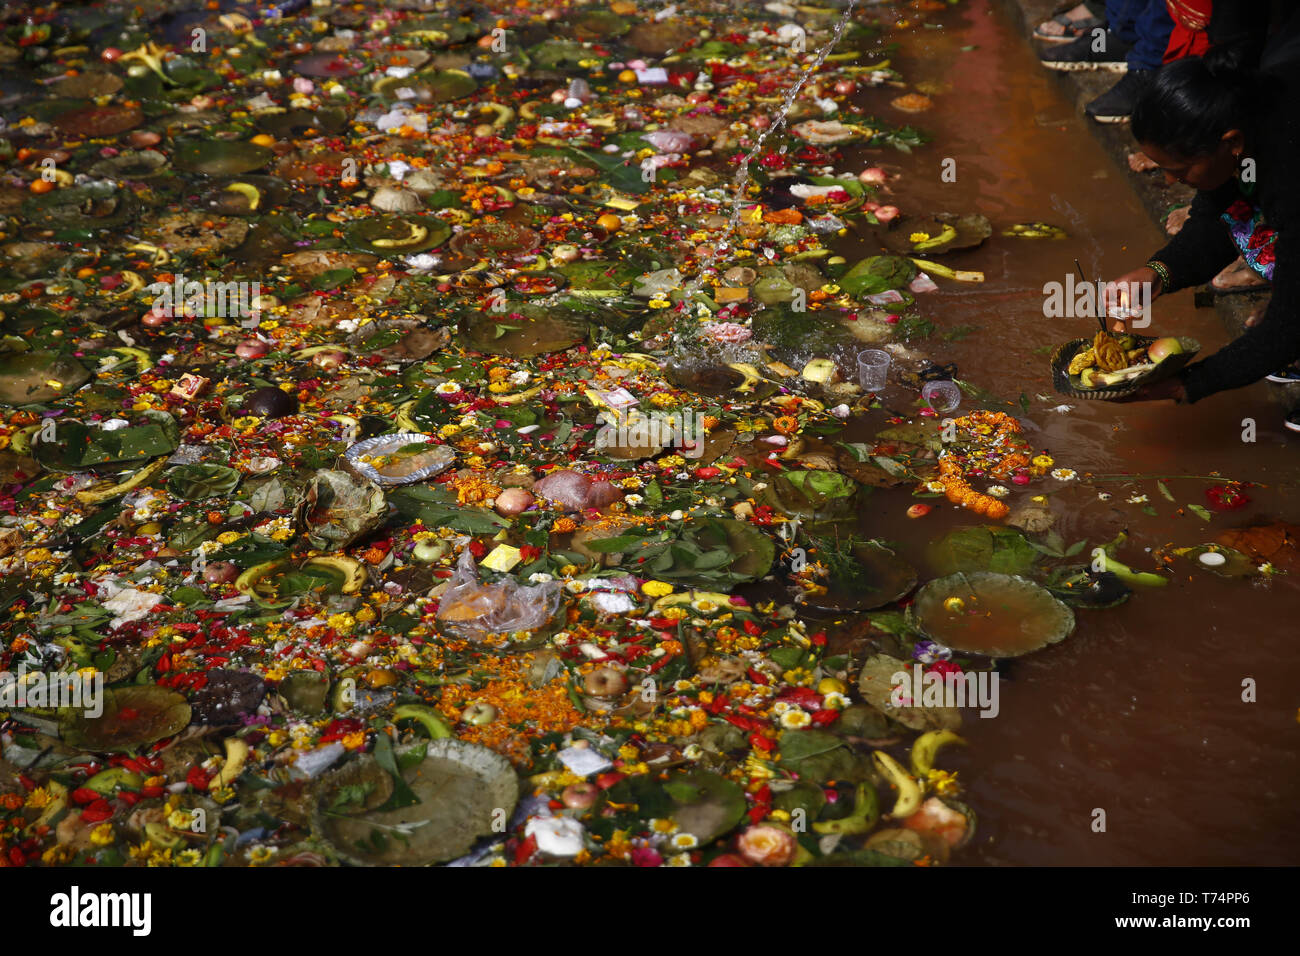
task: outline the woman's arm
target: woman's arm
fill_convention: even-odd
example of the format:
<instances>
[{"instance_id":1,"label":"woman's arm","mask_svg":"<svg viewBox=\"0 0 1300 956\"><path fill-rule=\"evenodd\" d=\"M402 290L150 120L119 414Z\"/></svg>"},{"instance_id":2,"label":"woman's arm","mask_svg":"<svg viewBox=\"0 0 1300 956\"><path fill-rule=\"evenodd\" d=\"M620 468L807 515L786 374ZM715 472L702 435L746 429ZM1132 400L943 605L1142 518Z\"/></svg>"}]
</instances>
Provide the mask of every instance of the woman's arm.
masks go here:
<instances>
[{"instance_id":1,"label":"woman's arm","mask_svg":"<svg viewBox=\"0 0 1300 956\"><path fill-rule=\"evenodd\" d=\"M1169 270L1170 283L1160 291L1166 293L1207 282L1238 257L1239 251L1231 239L1227 226L1218 216L1235 195L1235 182L1231 182L1212 193L1198 192L1193 201L1188 219L1178 233L1160 250L1149 258L1162 264Z\"/></svg>"},{"instance_id":2,"label":"woman's arm","mask_svg":"<svg viewBox=\"0 0 1300 956\"><path fill-rule=\"evenodd\" d=\"M1194 402L1216 392L1248 385L1300 358L1300 233L1293 229L1284 234L1279 231L1274 248L1275 256L1272 297L1261 321L1227 346L1205 360L1188 366L1181 375L1188 401Z\"/></svg>"}]
</instances>

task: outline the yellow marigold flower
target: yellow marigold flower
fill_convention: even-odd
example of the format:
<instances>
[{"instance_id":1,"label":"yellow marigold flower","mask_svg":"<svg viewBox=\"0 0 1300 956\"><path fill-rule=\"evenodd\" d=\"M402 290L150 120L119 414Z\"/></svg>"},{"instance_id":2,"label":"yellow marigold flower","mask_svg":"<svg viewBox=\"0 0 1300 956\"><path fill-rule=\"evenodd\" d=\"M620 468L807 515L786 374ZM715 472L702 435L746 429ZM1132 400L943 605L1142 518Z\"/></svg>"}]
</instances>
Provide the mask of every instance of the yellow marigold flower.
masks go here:
<instances>
[{"instance_id":1,"label":"yellow marigold flower","mask_svg":"<svg viewBox=\"0 0 1300 956\"><path fill-rule=\"evenodd\" d=\"M43 808L51 802L52 798L48 790L42 787L38 787L29 794L26 800L26 806L30 808L37 809Z\"/></svg>"},{"instance_id":2,"label":"yellow marigold flower","mask_svg":"<svg viewBox=\"0 0 1300 956\"><path fill-rule=\"evenodd\" d=\"M1044 469L1050 468L1054 465L1054 460L1050 455L1042 454L1032 458L1032 464L1036 467Z\"/></svg>"},{"instance_id":3,"label":"yellow marigold flower","mask_svg":"<svg viewBox=\"0 0 1300 956\"><path fill-rule=\"evenodd\" d=\"M642 592L649 596L658 598L672 593L674 589L672 585L666 582L658 581L646 581L641 588Z\"/></svg>"},{"instance_id":4,"label":"yellow marigold flower","mask_svg":"<svg viewBox=\"0 0 1300 956\"><path fill-rule=\"evenodd\" d=\"M92 843L97 846L106 846L115 842L116 837L114 828L112 824L106 822L96 827L91 831L90 838Z\"/></svg>"}]
</instances>

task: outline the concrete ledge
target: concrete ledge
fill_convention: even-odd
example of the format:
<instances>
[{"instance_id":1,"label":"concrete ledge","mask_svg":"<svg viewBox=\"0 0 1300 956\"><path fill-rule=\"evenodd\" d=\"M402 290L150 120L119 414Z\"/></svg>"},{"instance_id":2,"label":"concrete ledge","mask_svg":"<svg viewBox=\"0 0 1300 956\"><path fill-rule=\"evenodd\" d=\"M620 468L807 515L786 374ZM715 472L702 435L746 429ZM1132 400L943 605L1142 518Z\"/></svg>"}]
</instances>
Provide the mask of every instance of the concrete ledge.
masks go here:
<instances>
[{"instance_id":1,"label":"concrete ledge","mask_svg":"<svg viewBox=\"0 0 1300 956\"><path fill-rule=\"evenodd\" d=\"M1195 192L1182 184L1166 185L1158 172L1133 173L1128 166L1127 155L1137 149L1127 124L1102 124L1086 119L1086 124L1125 176L1149 213L1163 231L1165 219L1170 209L1189 203ZM1196 292L1197 306L1212 305L1228 332L1235 337L1244 331L1246 318L1259 303L1267 301L1269 292L1216 294L1207 286ZM1086 104L1109 89L1119 79L1119 74L1099 71L1081 71L1065 72L1045 69L1082 116ZM1032 38L1035 26L1049 17L1058 4L1055 0L998 0L1013 23L1019 27L1035 54L1049 45ZM1300 404L1300 384L1273 387L1269 392L1278 403L1291 407Z\"/></svg>"}]
</instances>

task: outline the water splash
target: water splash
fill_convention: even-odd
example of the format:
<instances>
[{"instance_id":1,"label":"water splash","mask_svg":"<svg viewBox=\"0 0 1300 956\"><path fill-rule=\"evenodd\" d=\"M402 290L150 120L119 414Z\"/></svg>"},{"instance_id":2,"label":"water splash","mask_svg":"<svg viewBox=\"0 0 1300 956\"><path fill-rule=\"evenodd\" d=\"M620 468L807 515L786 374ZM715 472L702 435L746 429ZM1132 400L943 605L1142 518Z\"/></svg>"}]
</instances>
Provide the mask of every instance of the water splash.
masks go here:
<instances>
[{"instance_id":1,"label":"water splash","mask_svg":"<svg viewBox=\"0 0 1300 956\"><path fill-rule=\"evenodd\" d=\"M817 52L812 62L806 65L797 81L786 92L781 105L775 112L770 114L768 127L762 131L751 149L744 155L733 179L733 196L731 200L731 212L726 227L718 241L699 264L696 275L685 288L688 303L700 289L705 279L717 260L730 250L731 240L739 229L748 188L751 182L750 165L760 154L770 136L785 127L788 116L805 84L820 68L842 38L856 8L859 0L850 0L834 29L832 36Z\"/></svg>"}]
</instances>

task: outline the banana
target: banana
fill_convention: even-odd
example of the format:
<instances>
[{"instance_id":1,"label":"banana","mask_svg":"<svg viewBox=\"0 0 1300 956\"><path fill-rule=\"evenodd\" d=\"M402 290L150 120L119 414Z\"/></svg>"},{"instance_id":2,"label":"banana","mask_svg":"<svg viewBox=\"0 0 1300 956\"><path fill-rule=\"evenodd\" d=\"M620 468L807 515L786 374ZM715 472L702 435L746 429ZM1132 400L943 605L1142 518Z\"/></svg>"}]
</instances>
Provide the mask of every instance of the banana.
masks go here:
<instances>
[{"instance_id":1,"label":"banana","mask_svg":"<svg viewBox=\"0 0 1300 956\"><path fill-rule=\"evenodd\" d=\"M873 761L877 769L898 791L898 796L889 816L895 818L904 818L914 814L921 804L922 794L920 786L893 757L882 751L873 751Z\"/></svg>"},{"instance_id":2,"label":"banana","mask_svg":"<svg viewBox=\"0 0 1300 956\"><path fill-rule=\"evenodd\" d=\"M931 275L963 282L983 282L985 278L983 272L954 270L937 262L917 258L909 257L913 263Z\"/></svg>"},{"instance_id":3,"label":"banana","mask_svg":"<svg viewBox=\"0 0 1300 956\"><path fill-rule=\"evenodd\" d=\"M184 845L184 840L177 834L171 831L162 823L155 821L145 823L144 831L149 843L153 846L168 850L178 850Z\"/></svg>"},{"instance_id":4,"label":"banana","mask_svg":"<svg viewBox=\"0 0 1300 956\"><path fill-rule=\"evenodd\" d=\"M733 605L729 594L718 592L691 590L667 595L656 600L653 606L654 611L659 612L673 606L700 601L706 601L723 607L736 608L743 606L738 604Z\"/></svg>"},{"instance_id":5,"label":"banana","mask_svg":"<svg viewBox=\"0 0 1300 956\"><path fill-rule=\"evenodd\" d=\"M145 287L144 278L134 271L124 270L121 275L125 283L113 292L118 298L125 298Z\"/></svg>"},{"instance_id":6,"label":"banana","mask_svg":"<svg viewBox=\"0 0 1300 956\"><path fill-rule=\"evenodd\" d=\"M152 257L151 262L153 266L161 266L168 262L171 258L170 254L164 249L148 243L139 242L125 247L130 251L145 253Z\"/></svg>"},{"instance_id":7,"label":"banana","mask_svg":"<svg viewBox=\"0 0 1300 956\"><path fill-rule=\"evenodd\" d=\"M428 235L428 227L418 224L407 223L409 231L407 236L396 238L383 238L372 240L370 244L378 248L403 248L416 245L423 241Z\"/></svg>"},{"instance_id":8,"label":"banana","mask_svg":"<svg viewBox=\"0 0 1300 956\"><path fill-rule=\"evenodd\" d=\"M740 392L746 392L753 391L753 386L759 382L764 380L763 377L756 367L751 364L745 363L728 363L729 367L739 372L745 376L745 381L740 385L736 387L735 391Z\"/></svg>"},{"instance_id":9,"label":"banana","mask_svg":"<svg viewBox=\"0 0 1300 956\"><path fill-rule=\"evenodd\" d=\"M78 502L85 505L97 504L115 497L149 481L163 470L167 463L167 457L161 457L140 470L123 482L78 492L75 496Z\"/></svg>"},{"instance_id":10,"label":"banana","mask_svg":"<svg viewBox=\"0 0 1300 956\"><path fill-rule=\"evenodd\" d=\"M949 224L944 224L942 231L938 236L915 243L913 247L915 251L926 251L942 245L956 238L957 233L955 228Z\"/></svg>"},{"instance_id":11,"label":"banana","mask_svg":"<svg viewBox=\"0 0 1300 956\"><path fill-rule=\"evenodd\" d=\"M1150 572L1141 572L1135 571L1112 556L1103 551L1097 557L1097 564L1101 565L1100 570L1113 573L1121 581L1127 585L1150 587L1158 587L1167 585L1169 579L1160 575Z\"/></svg>"},{"instance_id":12,"label":"banana","mask_svg":"<svg viewBox=\"0 0 1300 956\"><path fill-rule=\"evenodd\" d=\"M282 567L285 562L284 558L261 563L248 568L235 579L235 587L241 594L245 594L255 599L259 597L256 588L260 580Z\"/></svg>"},{"instance_id":13,"label":"banana","mask_svg":"<svg viewBox=\"0 0 1300 956\"><path fill-rule=\"evenodd\" d=\"M208 790L215 791L231 786L242 772L250 754L251 750L247 743L241 739L236 737L226 738L224 745L226 753L225 760L220 771L210 780Z\"/></svg>"},{"instance_id":14,"label":"banana","mask_svg":"<svg viewBox=\"0 0 1300 956\"><path fill-rule=\"evenodd\" d=\"M539 394L542 388L539 386L524 391L507 395L499 395L493 396L493 400L499 404L511 405L518 404Z\"/></svg>"},{"instance_id":15,"label":"banana","mask_svg":"<svg viewBox=\"0 0 1300 956\"><path fill-rule=\"evenodd\" d=\"M417 432L421 431L419 425L411 418L409 413L411 408L415 405L415 400L411 400L404 403L398 407L395 417L395 423L402 432Z\"/></svg>"},{"instance_id":16,"label":"banana","mask_svg":"<svg viewBox=\"0 0 1300 956\"><path fill-rule=\"evenodd\" d=\"M40 425L30 425L15 431L10 437L10 449L17 454L26 455L31 452L32 438L40 429Z\"/></svg>"},{"instance_id":17,"label":"banana","mask_svg":"<svg viewBox=\"0 0 1300 956\"><path fill-rule=\"evenodd\" d=\"M503 104L495 103L486 103L480 106L480 114L492 113L496 115L491 124L495 129L501 129L515 118L516 114L514 109Z\"/></svg>"},{"instance_id":18,"label":"banana","mask_svg":"<svg viewBox=\"0 0 1300 956\"><path fill-rule=\"evenodd\" d=\"M314 566L341 573L345 579L341 589L343 594L355 594L359 592L368 578L367 570L361 562L351 557L344 555L328 555L309 559L304 563L303 568Z\"/></svg>"},{"instance_id":19,"label":"banana","mask_svg":"<svg viewBox=\"0 0 1300 956\"><path fill-rule=\"evenodd\" d=\"M451 738L452 733L450 728L442 717L430 707L410 704L397 707L393 712L392 719L393 724L405 719L414 720L423 727L431 739Z\"/></svg>"},{"instance_id":20,"label":"banana","mask_svg":"<svg viewBox=\"0 0 1300 956\"><path fill-rule=\"evenodd\" d=\"M830 834L853 835L869 832L879 820L879 807L878 796L874 787L869 783L859 783L855 793L854 811L848 816L837 820L813 823L813 830L822 835Z\"/></svg>"},{"instance_id":21,"label":"banana","mask_svg":"<svg viewBox=\"0 0 1300 956\"><path fill-rule=\"evenodd\" d=\"M230 184L225 187L225 191L236 193L245 197L248 201L250 211L254 211L258 209L261 201L261 191L251 184L240 182L236 182Z\"/></svg>"},{"instance_id":22,"label":"banana","mask_svg":"<svg viewBox=\"0 0 1300 956\"><path fill-rule=\"evenodd\" d=\"M916 739L911 749L910 764L912 775L923 780L933 767L938 751L949 744L965 745L966 741L950 729L926 732Z\"/></svg>"},{"instance_id":23,"label":"banana","mask_svg":"<svg viewBox=\"0 0 1300 956\"><path fill-rule=\"evenodd\" d=\"M148 352L138 348L120 347L116 347L109 350L126 358L135 361L137 368L137 373L142 373L150 370L153 366L153 362Z\"/></svg>"},{"instance_id":24,"label":"banana","mask_svg":"<svg viewBox=\"0 0 1300 956\"><path fill-rule=\"evenodd\" d=\"M66 787L55 780L49 779L45 785L52 798L46 805L37 819L27 826L24 833L29 836L37 833L38 829L52 825L57 818L68 808L69 793Z\"/></svg>"}]
</instances>

